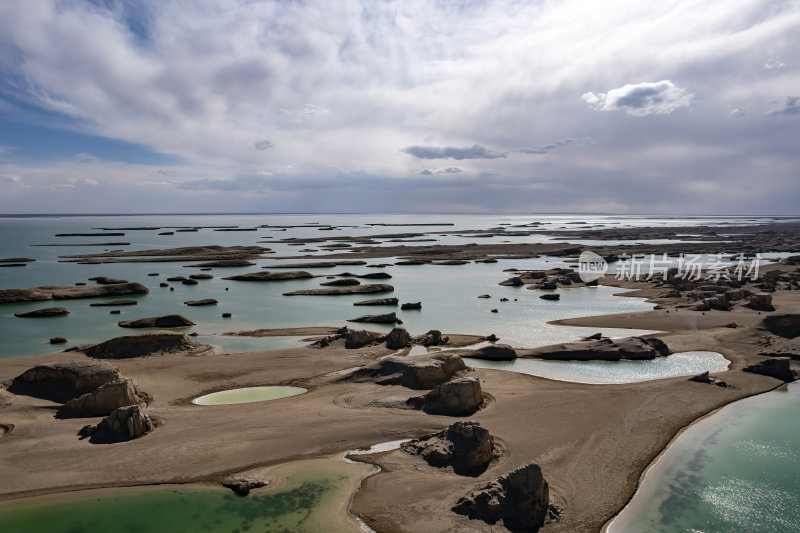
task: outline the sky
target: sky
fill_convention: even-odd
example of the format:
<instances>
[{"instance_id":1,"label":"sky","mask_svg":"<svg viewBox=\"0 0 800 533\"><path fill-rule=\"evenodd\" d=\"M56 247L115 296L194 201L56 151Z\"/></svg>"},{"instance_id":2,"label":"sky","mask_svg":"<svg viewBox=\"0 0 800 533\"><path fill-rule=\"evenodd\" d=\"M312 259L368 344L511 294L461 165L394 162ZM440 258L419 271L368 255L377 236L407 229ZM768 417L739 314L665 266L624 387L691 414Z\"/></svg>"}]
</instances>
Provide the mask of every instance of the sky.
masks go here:
<instances>
[{"instance_id":1,"label":"sky","mask_svg":"<svg viewBox=\"0 0 800 533\"><path fill-rule=\"evenodd\" d=\"M586 213L686 215L800 215L800 0L688 0L438 1L52 0L1 0L0 5L0 213L394 212L475 213Z\"/></svg>"}]
</instances>

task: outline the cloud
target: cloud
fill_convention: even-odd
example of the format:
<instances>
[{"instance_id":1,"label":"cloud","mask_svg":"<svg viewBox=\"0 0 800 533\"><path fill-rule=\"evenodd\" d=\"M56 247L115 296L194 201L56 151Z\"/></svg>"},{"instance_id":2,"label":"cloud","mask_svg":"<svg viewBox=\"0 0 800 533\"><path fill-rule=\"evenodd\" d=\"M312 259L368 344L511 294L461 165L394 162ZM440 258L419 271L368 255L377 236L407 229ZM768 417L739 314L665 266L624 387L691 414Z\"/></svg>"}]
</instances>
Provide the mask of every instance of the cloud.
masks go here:
<instances>
[{"instance_id":1,"label":"cloud","mask_svg":"<svg viewBox=\"0 0 800 533\"><path fill-rule=\"evenodd\" d=\"M17 184L21 182L22 181L22 177L17 175L0 175L0 182L3 183L12 183Z\"/></svg>"},{"instance_id":2,"label":"cloud","mask_svg":"<svg viewBox=\"0 0 800 533\"><path fill-rule=\"evenodd\" d=\"M475 143L473 146L464 148L444 147L409 146L402 151L419 159L453 159L457 160L476 159L492 159L505 158L506 154L490 150Z\"/></svg>"},{"instance_id":3,"label":"cloud","mask_svg":"<svg viewBox=\"0 0 800 533\"><path fill-rule=\"evenodd\" d=\"M259 140L254 143L254 147L258 150L265 150L273 147L273 145L271 141L266 139L262 140Z\"/></svg>"},{"instance_id":4,"label":"cloud","mask_svg":"<svg viewBox=\"0 0 800 533\"><path fill-rule=\"evenodd\" d=\"M778 70L784 68L786 65L778 58L771 58L764 62L763 69L768 70Z\"/></svg>"},{"instance_id":5,"label":"cloud","mask_svg":"<svg viewBox=\"0 0 800 533\"><path fill-rule=\"evenodd\" d=\"M15 150L0 156L0 175L24 176L27 192L5 180L0 187L0 212L107 209L175 211L339 209L423 209L422 195L433 189L447 193L426 199L424 210L507 211L551 208L662 212L673 210L775 212L799 209L788 201L800 163L796 142L797 117L786 95L796 95L800 74L792 59L800 47L800 16L796 0L706 0L698 10L698 2L636 2L632 0L535 2L488 0L458 3L404 0L324 2L148 0L134 3L117 0L1 0L0 17L0 143ZM109 150L76 141L45 162L32 150L44 137L18 134L14 122L41 125L149 148L149 153L169 154L169 161L151 159L144 169L143 149L115 160ZM103 187L79 186L33 194L72 178L91 178ZM759 188L732 200L732 175L740 186L758 176ZM705 193L685 186L701 178L723 192ZM630 119L670 112L670 120ZM732 122L732 109L746 110L748 118ZM594 143L558 144L561 140L591 138ZM462 173L439 172L451 164L463 167ZM75 160L78 152L91 153L96 159ZM260 151L254 143L268 140L273 145ZM326 199L313 195L324 185Z\"/></svg>"},{"instance_id":6,"label":"cloud","mask_svg":"<svg viewBox=\"0 0 800 533\"><path fill-rule=\"evenodd\" d=\"M581 99L595 109L601 111L623 110L630 115L641 117L657 114L669 114L680 108L690 106L694 95L676 86L670 80L663 80L658 82L647 82L635 84L627 84L619 88L613 89L605 93L596 93L588 92L582 95Z\"/></svg>"},{"instance_id":7,"label":"cloud","mask_svg":"<svg viewBox=\"0 0 800 533\"><path fill-rule=\"evenodd\" d=\"M570 145L587 144L592 144L594 139L588 138L579 139L571 138L567 138L542 145L526 148L522 148L516 151L525 154L531 154L542 155L547 153L558 147Z\"/></svg>"},{"instance_id":8,"label":"cloud","mask_svg":"<svg viewBox=\"0 0 800 533\"><path fill-rule=\"evenodd\" d=\"M746 112L740 108L734 108L730 110L730 115L736 118L740 118L746 115Z\"/></svg>"},{"instance_id":9,"label":"cloud","mask_svg":"<svg viewBox=\"0 0 800 533\"><path fill-rule=\"evenodd\" d=\"M462 168L456 167L449 167L441 169L435 170L425 169L418 173L421 175L427 175L425 176L440 174L454 174L463 172Z\"/></svg>"},{"instance_id":10,"label":"cloud","mask_svg":"<svg viewBox=\"0 0 800 533\"><path fill-rule=\"evenodd\" d=\"M788 96L786 99L786 103L783 109L778 110L771 113L774 116L792 117L800 114L800 96Z\"/></svg>"}]
</instances>

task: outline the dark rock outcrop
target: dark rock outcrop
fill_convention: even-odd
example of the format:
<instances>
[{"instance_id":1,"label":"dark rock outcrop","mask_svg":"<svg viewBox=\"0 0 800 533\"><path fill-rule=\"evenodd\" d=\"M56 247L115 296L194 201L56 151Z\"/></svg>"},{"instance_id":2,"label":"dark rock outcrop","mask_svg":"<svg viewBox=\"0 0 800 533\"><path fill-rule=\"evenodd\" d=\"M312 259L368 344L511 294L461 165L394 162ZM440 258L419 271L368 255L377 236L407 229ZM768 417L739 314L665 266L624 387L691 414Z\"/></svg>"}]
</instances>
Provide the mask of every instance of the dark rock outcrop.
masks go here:
<instances>
[{"instance_id":1,"label":"dark rock outcrop","mask_svg":"<svg viewBox=\"0 0 800 533\"><path fill-rule=\"evenodd\" d=\"M130 439L134 439L144 435L153 430L154 426L150 418L138 404L119 408L112 412L98 424L96 432L94 432L93 439L106 432L118 437L121 436Z\"/></svg>"},{"instance_id":2,"label":"dark rock outcrop","mask_svg":"<svg viewBox=\"0 0 800 533\"><path fill-rule=\"evenodd\" d=\"M14 313L14 316L22 318L31 318L50 317L63 316L69 314L69 312L66 308L60 307L53 307L49 308L45 308Z\"/></svg>"},{"instance_id":3,"label":"dark rock outcrop","mask_svg":"<svg viewBox=\"0 0 800 533\"><path fill-rule=\"evenodd\" d=\"M431 346L437 346L442 344L446 344L449 340L449 337L443 337L439 330L429 330L428 332L413 339L413 343L419 344L426 347Z\"/></svg>"},{"instance_id":4,"label":"dark rock outcrop","mask_svg":"<svg viewBox=\"0 0 800 533\"><path fill-rule=\"evenodd\" d=\"M421 398L411 398L408 403L417 407L430 414L453 416L461 416L473 414L483 402L482 392L479 380L474 377L465 377L448 381L435 386L431 391Z\"/></svg>"},{"instance_id":5,"label":"dark rock outcrop","mask_svg":"<svg viewBox=\"0 0 800 533\"><path fill-rule=\"evenodd\" d=\"M391 275L385 272L374 272L356 276L363 279L391 279L392 277Z\"/></svg>"},{"instance_id":6,"label":"dark rock outcrop","mask_svg":"<svg viewBox=\"0 0 800 533\"><path fill-rule=\"evenodd\" d=\"M321 283L320 285L325 286L341 287L354 286L360 285L360 283L357 279L349 278L344 278L340 279L336 279L328 282Z\"/></svg>"},{"instance_id":7,"label":"dark rock outcrop","mask_svg":"<svg viewBox=\"0 0 800 533\"><path fill-rule=\"evenodd\" d=\"M394 286L383 284L366 284L364 285L345 287L336 287L321 289L316 289L300 290L282 294L285 296L308 295L333 295L356 294L363 294L389 292L394 290Z\"/></svg>"},{"instance_id":8,"label":"dark rock outcrop","mask_svg":"<svg viewBox=\"0 0 800 533\"><path fill-rule=\"evenodd\" d=\"M8 390L16 394L24 394L43 398L62 403L86 393L92 392L102 385L118 380L121 376L117 368L108 363L99 361L68 361L41 364L30 368L14 379Z\"/></svg>"},{"instance_id":9,"label":"dark rock outcrop","mask_svg":"<svg viewBox=\"0 0 800 533\"><path fill-rule=\"evenodd\" d=\"M490 344L462 355L466 357L496 361L503 361L516 359L517 355L516 351L508 345L504 344Z\"/></svg>"},{"instance_id":10,"label":"dark rock outcrop","mask_svg":"<svg viewBox=\"0 0 800 533\"><path fill-rule=\"evenodd\" d=\"M75 417L104 416L119 408L136 404L147 403L151 400L150 396L140 391L136 383L130 377L101 385L95 391L84 394L77 398L69 400L59 411L59 416Z\"/></svg>"},{"instance_id":11,"label":"dark rock outcrop","mask_svg":"<svg viewBox=\"0 0 800 533\"><path fill-rule=\"evenodd\" d=\"M399 300L396 298L382 298L380 299L375 299L365 300L353 303L354 306L374 306L385 305L394 306L398 304Z\"/></svg>"},{"instance_id":12,"label":"dark rock outcrop","mask_svg":"<svg viewBox=\"0 0 800 533\"><path fill-rule=\"evenodd\" d=\"M797 338L800 334L800 314L795 313L791 314L783 314L767 316L762 321L761 325L772 334L789 339Z\"/></svg>"},{"instance_id":13,"label":"dark rock outcrop","mask_svg":"<svg viewBox=\"0 0 800 533\"><path fill-rule=\"evenodd\" d=\"M185 301L184 304L188 306L200 306L215 305L219 302L215 299L209 299L193 300L189 301Z\"/></svg>"},{"instance_id":14,"label":"dark rock outcrop","mask_svg":"<svg viewBox=\"0 0 800 533\"><path fill-rule=\"evenodd\" d=\"M754 310L771 311L775 310L772 304L772 295L765 293L757 293L749 296L747 306Z\"/></svg>"},{"instance_id":15,"label":"dark rock outcrop","mask_svg":"<svg viewBox=\"0 0 800 533\"><path fill-rule=\"evenodd\" d=\"M540 299L554 301L560 300L560 294L556 293L547 293L549 294L544 294L539 296Z\"/></svg>"},{"instance_id":16,"label":"dark rock outcrop","mask_svg":"<svg viewBox=\"0 0 800 533\"><path fill-rule=\"evenodd\" d=\"M452 467L455 472L462 475L477 475L483 472L495 456L494 437L476 421L459 421L452 424L446 429L433 435L413 440L401 446L405 452L414 455L420 455L428 464L438 467Z\"/></svg>"},{"instance_id":17,"label":"dark rock outcrop","mask_svg":"<svg viewBox=\"0 0 800 533\"><path fill-rule=\"evenodd\" d=\"M409 347L412 342L412 337L404 328L396 327L385 337L386 347L390 349L399 349Z\"/></svg>"},{"instance_id":18,"label":"dark rock outcrop","mask_svg":"<svg viewBox=\"0 0 800 533\"><path fill-rule=\"evenodd\" d=\"M795 376L790 367L791 358L787 357L778 357L774 358L770 358L744 368L744 371L763 375L776 378L788 382L794 381Z\"/></svg>"},{"instance_id":19,"label":"dark rock outcrop","mask_svg":"<svg viewBox=\"0 0 800 533\"><path fill-rule=\"evenodd\" d=\"M175 328L192 326L194 323L181 315L174 314L155 317L150 317L124 321L119 322L118 326L126 328L151 328L155 327L164 328Z\"/></svg>"},{"instance_id":20,"label":"dark rock outcrop","mask_svg":"<svg viewBox=\"0 0 800 533\"><path fill-rule=\"evenodd\" d=\"M345 339L345 348L352 349L360 348L371 344L378 341L382 335L364 330L348 330L343 334Z\"/></svg>"},{"instance_id":21,"label":"dark rock outcrop","mask_svg":"<svg viewBox=\"0 0 800 533\"><path fill-rule=\"evenodd\" d=\"M82 350L89 357L101 359L116 359L182 353L199 353L207 350L211 347L196 342L184 334L170 331L158 331L137 335L128 335L114 338L104 342L89 347Z\"/></svg>"},{"instance_id":22,"label":"dark rock outcrop","mask_svg":"<svg viewBox=\"0 0 800 533\"><path fill-rule=\"evenodd\" d=\"M91 286L45 286L33 288L13 289L0 289L0 303L8 303L30 301L59 300L138 294L148 294L148 289L140 283L123 283L118 284Z\"/></svg>"},{"instance_id":23,"label":"dark rock outcrop","mask_svg":"<svg viewBox=\"0 0 800 533\"><path fill-rule=\"evenodd\" d=\"M49 339L49 343L54 345L57 344L63 344L67 342L67 339L63 337L57 336L58 337L53 337Z\"/></svg>"},{"instance_id":24,"label":"dark rock outcrop","mask_svg":"<svg viewBox=\"0 0 800 533\"><path fill-rule=\"evenodd\" d=\"M421 310L422 308L421 302L409 302L407 303L403 303L401 306L401 310Z\"/></svg>"},{"instance_id":25,"label":"dark rock outcrop","mask_svg":"<svg viewBox=\"0 0 800 533\"><path fill-rule=\"evenodd\" d=\"M623 359L636 360L646 360L661 356L669 355L669 350L662 340L653 338L629 337L615 340L604 338L598 340L582 341L542 347L526 351L523 357L532 357L557 360L600 360L615 361Z\"/></svg>"},{"instance_id":26,"label":"dark rock outcrop","mask_svg":"<svg viewBox=\"0 0 800 533\"><path fill-rule=\"evenodd\" d=\"M493 524L501 520L506 528L512 531L536 531L543 525L549 511L549 488L539 466L535 464L530 464L514 470L508 474L493 481L484 487L476 490L458 500L453 510L458 513Z\"/></svg>"},{"instance_id":27,"label":"dark rock outcrop","mask_svg":"<svg viewBox=\"0 0 800 533\"><path fill-rule=\"evenodd\" d=\"M454 354L437 354L410 358L393 356L387 357L361 368L344 378L344 380L360 382L372 382L384 385L399 385L418 390L430 389L449 380L459 372L467 368L462 359Z\"/></svg>"},{"instance_id":28,"label":"dark rock outcrop","mask_svg":"<svg viewBox=\"0 0 800 533\"><path fill-rule=\"evenodd\" d=\"M96 307L119 306L130 306L139 304L137 300L124 299L122 300L112 300L100 302L95 302L90 304L91 307Z\"/></svg>"},{"instance_id":29,"label":"dark rock outcrop","mask_svg":"<svg viewBox=\"0 0 800 533\"><path fill-rule=\"evenodd\" d=\"M307 272L303 271L273 272L265 271L256 272L231 276L222 278L224 280L247 281L281 281L299 279L306 279L314 277L313 275Z\"/></svg>"},{"instance_id":30,"label":"dark rock outcrop","mask_svg":"<svg viewBox=\"0 0 800 533\"><path fill-rule=\"evenodd\" d=\"M348 319L348 322L370 323L389 324L393 324L398 322L398 318L394 312L390 313L373 315L365 315L352 319Z\"/></svg>"}]
</instances>

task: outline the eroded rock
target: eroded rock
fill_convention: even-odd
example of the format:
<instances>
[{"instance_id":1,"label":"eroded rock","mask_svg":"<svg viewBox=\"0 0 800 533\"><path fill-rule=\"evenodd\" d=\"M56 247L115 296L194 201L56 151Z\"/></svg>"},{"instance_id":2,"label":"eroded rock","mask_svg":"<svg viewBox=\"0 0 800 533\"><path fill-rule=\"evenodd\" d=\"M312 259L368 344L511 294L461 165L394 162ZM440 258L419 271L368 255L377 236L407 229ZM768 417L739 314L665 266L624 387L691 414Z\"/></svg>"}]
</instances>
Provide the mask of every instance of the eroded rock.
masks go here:
<instances>
[{"instance_id":1,"label":"eroded rock","mask_svg":"<svg viewBox=\"0 0 800 533\"><path fill-rule=\"evenodd\" d=\"M549 488L539 466L534 463L516 469L458 500L453 510L474 519L480 519L492 524L502 520L505 527L513 531L535 531L543 525L548 513L549 503Z\"/></svg>"},{"instance_id":2,"label":"eroded rock","mask_svg":"<svg viewBox=\"0 0 800 533\"><path fill-rule=\"evenodd\" d=\"M413 455L420 455L428 464L438 467L452 467L455 472L462 475L477 475L484 471L495 456L494 437L476 421L459 421L452 424L446 429L433 435L410 441L402 446L403 450Z\"/></svg>"}]
</instances>

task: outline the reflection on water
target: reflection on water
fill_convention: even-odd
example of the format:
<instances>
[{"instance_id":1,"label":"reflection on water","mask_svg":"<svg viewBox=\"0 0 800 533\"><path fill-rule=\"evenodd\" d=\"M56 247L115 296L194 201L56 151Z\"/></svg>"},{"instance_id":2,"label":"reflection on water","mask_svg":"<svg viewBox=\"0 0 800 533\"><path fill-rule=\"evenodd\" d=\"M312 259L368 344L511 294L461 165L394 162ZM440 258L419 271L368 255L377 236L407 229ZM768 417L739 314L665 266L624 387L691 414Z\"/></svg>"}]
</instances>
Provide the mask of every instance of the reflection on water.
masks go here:
<instances>
[{"instance_id":1,"label":"reflection on water","mask_svg":"<svg viewBox=\"0 0 800 533\"><path fill-rule=\"evenodd\" d=\"M716 413L692 425L677 438L647 472L639 489L625 510L608 525L608 533L626 533L632 531L645 531L657 533L698 532L738 532L767 533L800 531L800 427L797 423L797 414L800 409L800 384L790 384L781 390L738 401L723 408Z\"/></svg>"}]
</instances>

